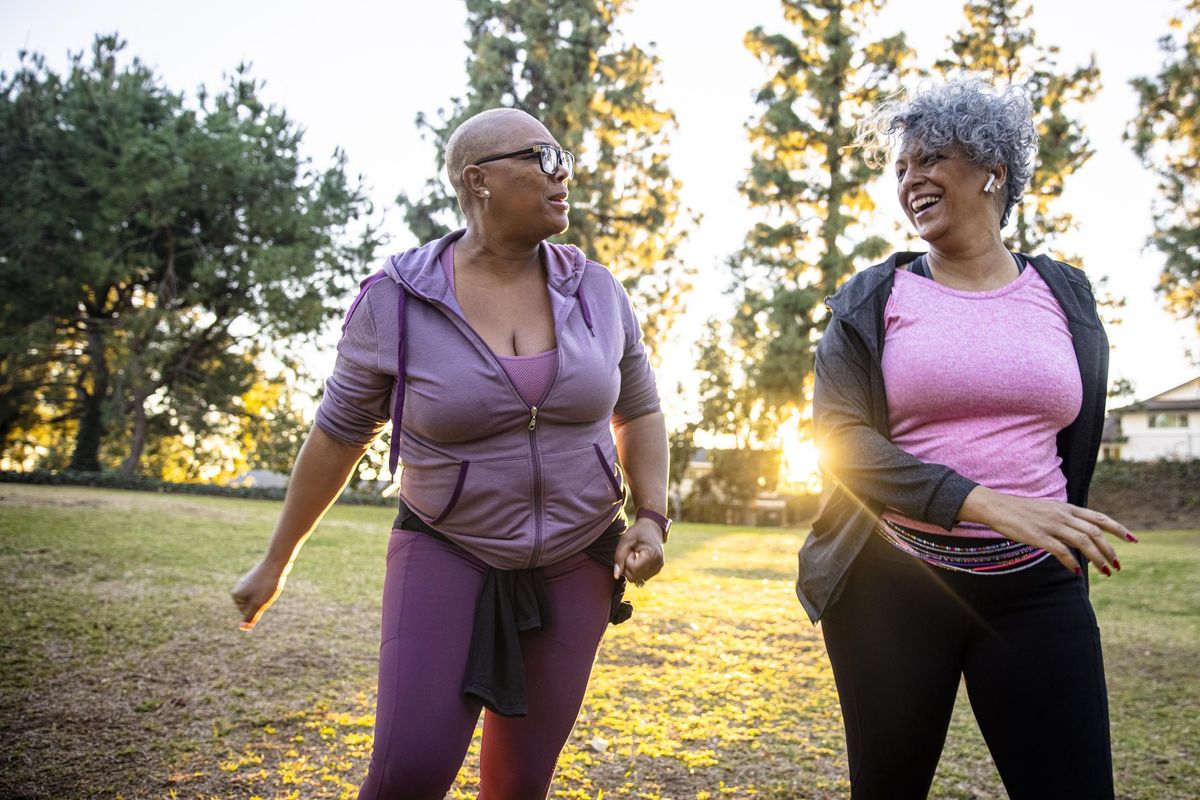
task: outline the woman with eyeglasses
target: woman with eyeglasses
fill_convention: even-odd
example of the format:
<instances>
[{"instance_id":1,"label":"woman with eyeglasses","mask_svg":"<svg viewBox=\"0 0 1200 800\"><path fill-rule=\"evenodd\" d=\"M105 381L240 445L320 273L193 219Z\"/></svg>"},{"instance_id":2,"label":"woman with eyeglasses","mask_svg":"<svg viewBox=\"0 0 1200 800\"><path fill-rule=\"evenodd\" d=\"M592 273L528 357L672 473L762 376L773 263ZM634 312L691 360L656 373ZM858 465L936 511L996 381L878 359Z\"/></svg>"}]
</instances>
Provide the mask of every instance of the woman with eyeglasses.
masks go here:
<instances>
[{"instance_id":1,"label":"woman with eyeglasses","mask_svg":"<svg viewBox=\"0 0 1200 800\"><path fill-rule=\"evenodd\" d=\"M540 122L521 111L495 108L468 119L449 138L444 157L467 227L391 258L365 282L350 309L314 426L297 458L282 513L264 557L232 590L245 629L251 628L279 593L301 544L342 489L367 446L391 418L391 467L401 460L400 507L387 548L375 742L369 772L358 796L363 800L441 800L456 779L481 711L485 709L478 796L487 800L522 800L546 796L560 751L573 727L604 629L629 617L622 595L627 578L639 585L661 570L666 534L667 447L665 425L636 316L619 281L575 248L545 241L568 228L568 184L575 162ZM621 511L630 490L639 512L628 526Z\"/></svg>"},{"instance_id":2,"label":"woman with eyeglasses","mask_svg":"<svg viewBox=\"0 0 1200 800\"><path fill-rule=\"evenodd\" d=\"M1106 692L1099 633L1087 592L1088 563L1107 576L1121 568L1109 537L1136 541L1119 522L1085 507L1103 426L1108 348L1089 282L1080 270L1045 256L1009 252L1000 233L1030 181L1037 140L1030 102L1022 92L964 79L926 87L909 98L885 102L860 129L860 141L877 160L894 145L899 205L929 252L900 252L852 277L827 302L831 318L816 355L813 423L830 492L800 553L797 593L813 621L820 620L840 699L846 732L852 798L902 800L927 797L943 747L960 680L1010 798L1110 798L1114 795Z\"/></svg>"}]
</instances>

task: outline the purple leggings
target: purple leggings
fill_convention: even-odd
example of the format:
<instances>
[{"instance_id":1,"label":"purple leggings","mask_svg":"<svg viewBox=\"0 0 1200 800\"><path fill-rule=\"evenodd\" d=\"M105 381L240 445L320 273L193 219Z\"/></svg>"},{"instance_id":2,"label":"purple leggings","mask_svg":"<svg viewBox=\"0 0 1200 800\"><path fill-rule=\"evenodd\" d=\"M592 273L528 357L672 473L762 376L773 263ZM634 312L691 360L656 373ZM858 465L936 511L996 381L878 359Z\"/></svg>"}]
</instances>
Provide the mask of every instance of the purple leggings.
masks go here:
<instances>
[{"instance_id":1,"label":"purple leggings","mask_svg":"<svg viewBox=\"0 0 1200 800\"><path fill-rule=\"evenodd\" d=\"M465 757L482 706L463 697L461 689L469 651L476 600L484 580L487 565L450 544L421 532L393 529L389 543L383 596L382 631L374 748L368 775L360 790L359 800L441 800L451 787ZM549 618L545 628L520 634L529 714L517 719L486 712L481 752L479 800L525 800L546 796L559 754L577 718L600 639L608 625L613 586L611 570L582 552L544 568L543 574Z\"/></svg>"}]
</instances>

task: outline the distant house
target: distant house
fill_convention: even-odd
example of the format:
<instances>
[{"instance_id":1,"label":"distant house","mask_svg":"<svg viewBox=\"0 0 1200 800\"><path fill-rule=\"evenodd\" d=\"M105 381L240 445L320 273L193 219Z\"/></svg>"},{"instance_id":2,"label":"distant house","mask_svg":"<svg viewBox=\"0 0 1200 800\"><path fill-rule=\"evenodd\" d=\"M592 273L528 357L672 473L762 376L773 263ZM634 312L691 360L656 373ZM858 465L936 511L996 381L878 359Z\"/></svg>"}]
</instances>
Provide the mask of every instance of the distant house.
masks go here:
<instances>
[{"instance_id":1,"label":"distant house","mask_svg":"<svg viewBox=\"0 0 1200 800\"><path fill-rule=\"evenodd\" d=\"M1109 411L1102 438L1101 459L1144 461L1167 458L1176 459L1189 459L1200 458L1200 376L1185 383L1148 399Z\"/></svg>"},{"instance_id":2,"label":"distant house","mask_svg":"<svg viewBox=\"0 0 1200 800\"><path fill-rule=\"evenodd\" d=\"M264 469L252 469L230 481L229 485L235 487L286 488L289 477L288 475Z\"/></svg>"},{"instance_id":3,"label":"distant house","mask_svg":"<svg viewBox=\"0 0 1200 800\"><path fill-rule=\"evenodd\" d=\"M713 457L724 451L696 447L692 452L679 484L670 490L671 512L689 521L765 527L777 527L795 523L794 514L790 514L788 498L773 491L761 491L750 501L737 502L728 497L713 480L714 466Z\"/></svg>"}]
</instances>

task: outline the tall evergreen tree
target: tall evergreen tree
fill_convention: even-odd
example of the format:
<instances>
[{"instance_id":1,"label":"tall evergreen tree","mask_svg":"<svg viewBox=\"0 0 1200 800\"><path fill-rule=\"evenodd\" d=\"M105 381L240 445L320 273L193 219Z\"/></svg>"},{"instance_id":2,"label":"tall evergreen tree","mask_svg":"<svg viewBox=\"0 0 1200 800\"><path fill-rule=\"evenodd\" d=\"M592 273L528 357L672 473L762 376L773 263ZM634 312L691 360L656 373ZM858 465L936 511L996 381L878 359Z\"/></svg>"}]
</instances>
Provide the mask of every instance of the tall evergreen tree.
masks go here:
<instances>
[{"instance_id":1,"label":"tall evergreen tree","mask_svg":"<svg viewBox=\"0 0 1200 800\"><path fill-rule=\"evenodd\" d=\"M1161 197L1154 210L1154 232L1149 242L1166 257L1158 286L1167 307L1180 318L1193 317L1200 332L1200 0L1189 0L1170 24L1175 31L1159 40L1165 59L1158 76L1137 78L1131 82L1138 95L1139 110L1127 134L1137 155L1157 174Z\"/></svg>"},{"instance_id":2,"label":"tall evergreen tree","mask_svg":"<svg viewBox=\"0 0 1200 800\"><path fill-rule=\"evenodd\" d=\"M96 39L91 64L85 64L82 53L73 57L70 73L62 78L48 68L42 55L21 53L21 68L0 80L0 182L23 202L0 206L0 259L0 315L5 340L19 339L22 330L76 331L79 367L72 370L78 423L73 468L98 470L98 450L108 427L105 410L110 391L109 339L116 315L99 312L120 297L136 259L126 242L139 240L143 232L133 216L141 207L137 194L145 187L157 185L171 157L170 136L181 109L179 98L159 85L150 70L136 60L122 70L116 66L114 39Z\"/></svg>"},{"instance_id":3,"label":"tall evergreen tree","mask_svg":"<svg viewBox=\"0 0 1200 800\"><path fill-rule=\"evenodd\" d=\"M570 188L570 228L561 238L610 268L636 297L648 344L656 346L678 310L687 285L676 251L686 235L678 181L672 176L667 159L669 135L675 128L674 114L656 104L651 94L658 81L658 58L622 40L615 23L631 0L528 0L518 3L495 0L468 0L468 92L435 120L423 114L417 120L436 144L438 174L429 180L420 198L399 197L410 229L421 242L445 234L458 218L458 208L448 184L443 178L445 141L462 121L480 111L499 106L521 108L540 120L579 160Z\"/></svg>"},{"instance_id":4,"label":"tall evergreen tree","mask_svg":"<svg viewBox=\"0 0 1200 800\"><path fill-rule=\"evenodd\" d=\"M1014 210L1015 229L1008 235L1007 246L1027 254L1055 244L1055 238L1074 227L1072 215L1055 207L1068 178L1094 154L1081 122L1074 115L1080 105L1093 99L1101 88L1100 75L1094 56L1085 64L1063 71L1056 62L1057 46L1038 46L1030 20L1032 8L1031 0L973 0L965 4L966 25L950 39L950 48L955 57L937 61L935 67L944 74L966 69L1000 84L1023 84L1032 102L1040 140L1032 181L1022 202Z\"/></svg>"},{"instance_id":5,"label":"tall evergreen tree","mask_svg":"<svg viewBox=\"0 0 1200 800\"><path fill-rule=\"evenodd\" d=\"M730 259L737 310L731 324L731 347L720 346L711 331L698 368L706 377L701 389L705 421L715 432L735 434L742 444L769 443L779 424L805 403L816 344L825 321L824 298L857 269L886 251L884 239L866 235L862 219L875 207L866 190L876 174L853 144L856 125L868 108L896 89L911 53L902 34L880 39L870 38L869 25L886 0L783 0L784 15L795 31L771 34L758 27L745 35L745 46L769 69L770 77L756 95L762 113L747 126L754 147L749 174L738 188L753 208L760 210L762 219L748 232L744 247Z\"/></svg>"},{"instance_id":6,"label":"tall evergreen tree","mask_svg":"<svg viewBox=\"0 0 1200 800\"><path fill-rule=\"evenodd\" d=\"M377 239L363 217L371 208L363 192L348 179L340 152L325 170L314 169L300 152L301 131L283 112L261 102L257 85L240 68L220 94L201 93L197 108L190 108L137 59L121 64L122 41L103 35L94 42L90 61L77 54L66 77L55 74L40 56L28 57L12 77L0 80L0 181L23 202L0 207L0 327L6 339L50 319L67 343L79 342L76 389L69 411L78 421L72 468L99 470L105 438L117 432L128 435L127 470L134 470L154 423L171 430L231 411L257 377L256 355L314 332L337 313L343 293L373 250Z\"/></svg>"}]
</instances>

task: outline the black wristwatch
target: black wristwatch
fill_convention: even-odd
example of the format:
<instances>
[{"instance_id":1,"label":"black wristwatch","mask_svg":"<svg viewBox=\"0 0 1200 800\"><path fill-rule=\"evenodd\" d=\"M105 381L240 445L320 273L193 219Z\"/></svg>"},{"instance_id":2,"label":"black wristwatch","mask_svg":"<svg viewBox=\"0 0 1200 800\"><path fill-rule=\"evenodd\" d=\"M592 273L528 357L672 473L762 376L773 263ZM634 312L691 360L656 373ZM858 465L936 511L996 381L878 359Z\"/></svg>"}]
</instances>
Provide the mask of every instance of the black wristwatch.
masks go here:
<instances>
[{"instance_id":1,"label":"black wristwatch","mask_svg":"<svg viewBox=\"0 0 1200 800\"><path fill-rule=\"evenodd\" d=\"M647 509L639 509L636 515L636 519L640 519L645 518L649 519L659 526L662 531L662 538L665 545L668 538L670 530L672 526L673 520L666 516L657 512Z\"/></svg>"}]
</instances>

